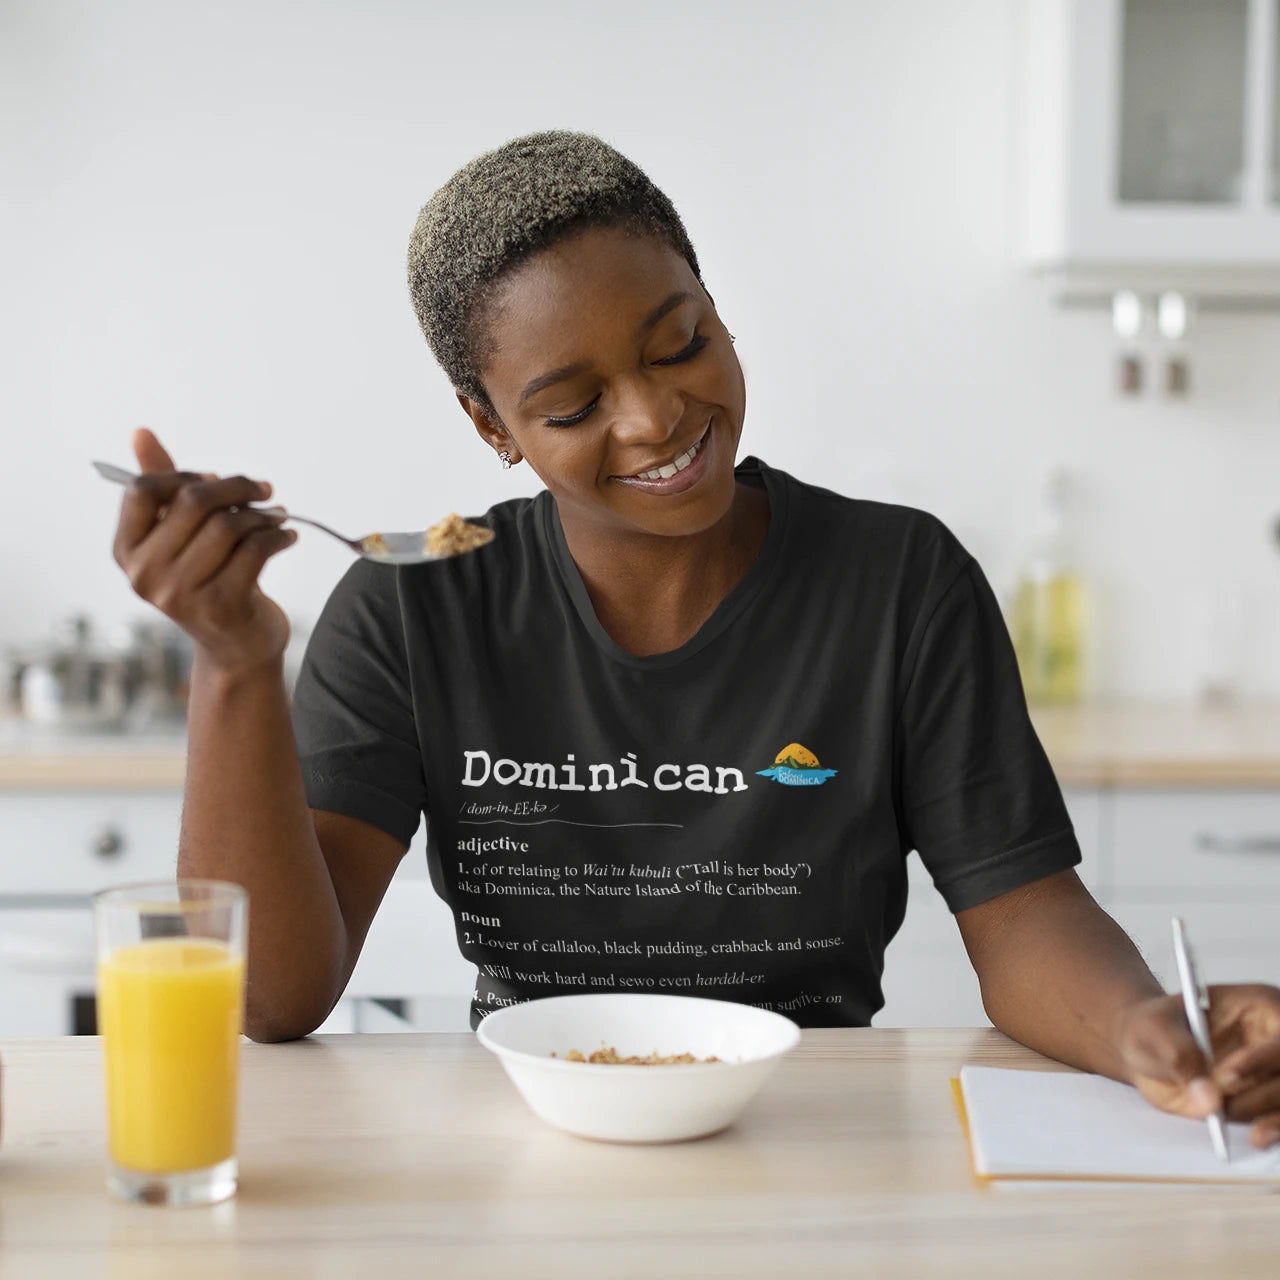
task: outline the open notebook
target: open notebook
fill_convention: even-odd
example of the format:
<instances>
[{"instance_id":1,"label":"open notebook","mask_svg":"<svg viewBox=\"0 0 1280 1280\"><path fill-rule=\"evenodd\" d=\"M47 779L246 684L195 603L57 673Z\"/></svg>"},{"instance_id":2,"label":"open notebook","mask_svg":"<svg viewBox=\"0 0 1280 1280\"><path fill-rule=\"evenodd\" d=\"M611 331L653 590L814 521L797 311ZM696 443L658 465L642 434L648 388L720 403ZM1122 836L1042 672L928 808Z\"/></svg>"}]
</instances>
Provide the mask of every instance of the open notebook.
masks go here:
<instances>
[{"instance_id":1,"label":"open notebook","mask_svg":"<svg viewBox=\"0 0 1280 1280\"><path fill-rule=\"evenodd\" d=\"M1223 1164L1212 1151L1206 1123L1165 1114L1150 1105L1130 1086L1090 1074L964 1066L960 1073L958 1094L970 1142L974 1170L980 1177L996 1179L1107 1180L1280 1185L1280 1147L1259 1152L1250 1144L1248 1124L1227 1124L1231 1162Z\"/></svg>"}]
</instances>

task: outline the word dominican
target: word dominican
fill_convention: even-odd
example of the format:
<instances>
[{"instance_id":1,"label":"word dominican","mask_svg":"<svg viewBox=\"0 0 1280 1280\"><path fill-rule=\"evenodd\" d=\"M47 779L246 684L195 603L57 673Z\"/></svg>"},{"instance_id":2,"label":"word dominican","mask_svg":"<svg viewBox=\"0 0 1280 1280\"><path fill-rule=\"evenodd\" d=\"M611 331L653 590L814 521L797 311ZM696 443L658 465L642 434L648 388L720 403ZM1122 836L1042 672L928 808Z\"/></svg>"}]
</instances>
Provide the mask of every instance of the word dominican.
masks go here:
<instances>
[{"instance_id":1,"label":"word dominican","mask_svg":"<svg viewBox=\"0 0 1280 1280\"><path fill-rule=\"evenodd\" d=\"M671 763L660 763L653 771L650 782L640 778L636 753L626 753L619 761L621 776L611 763L595 763L584 766L590 779L589 786L579 782L574 754L570 753L559 767L550 763L530 762L523 763L504 758L494 761L486 750L464 751L463 786L480 787L491 779L501 786L517 785L547 790L574 791L611 791L630 786L669 791L683 789L714 794L745 791L748 787L741 770L733 767L712 766L696 763L683 766ZM717 784L712 786L711 773L714 768Z\"/></svg>"}]
</instances>

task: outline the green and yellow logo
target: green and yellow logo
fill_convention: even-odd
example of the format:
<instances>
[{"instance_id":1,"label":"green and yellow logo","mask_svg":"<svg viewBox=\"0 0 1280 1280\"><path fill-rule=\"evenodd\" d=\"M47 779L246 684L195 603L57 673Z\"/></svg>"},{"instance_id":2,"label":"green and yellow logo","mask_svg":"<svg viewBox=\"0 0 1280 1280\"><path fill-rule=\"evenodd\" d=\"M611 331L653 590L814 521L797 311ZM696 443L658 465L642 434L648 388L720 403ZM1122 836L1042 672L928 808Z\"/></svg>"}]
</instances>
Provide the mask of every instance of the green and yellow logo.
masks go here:
<instances>
[{"instance_id":1,"label":"green and yellow logo","mask_svg":"<svg viewBox=\"0 0 1280 1280\"><path fill-rule=\"evenodd\" d=\"M757 775L767 777L781 784L789 786L806 786L821 785L837 774L837 770L821 768L818 758L803 745L793 742L782 749L775 758L774 767L766 770L757 771Z\"/></svg>"}]
</instances>

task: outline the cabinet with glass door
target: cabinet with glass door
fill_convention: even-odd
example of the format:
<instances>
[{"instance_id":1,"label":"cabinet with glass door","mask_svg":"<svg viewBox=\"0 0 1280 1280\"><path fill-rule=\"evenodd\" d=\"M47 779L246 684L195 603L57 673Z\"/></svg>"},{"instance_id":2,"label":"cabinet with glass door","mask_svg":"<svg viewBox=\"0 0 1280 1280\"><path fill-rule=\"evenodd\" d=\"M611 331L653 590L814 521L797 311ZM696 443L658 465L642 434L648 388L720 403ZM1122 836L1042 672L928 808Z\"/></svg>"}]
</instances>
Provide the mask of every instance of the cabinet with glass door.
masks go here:
<instances>
[{"instance_id":1,"label":"cabinet with glass door","mask_svg":"<svg viewBox=\"0 0 1280 1280\"><path fill-rule=\"evenodd\" d=\"M1024 246L1028 259L1045 267L1173 266L1280 269L1280 0L1030 0L1020 10L1023 19L1021 125L1025 203Z\"/></svg>"}]
</instances>

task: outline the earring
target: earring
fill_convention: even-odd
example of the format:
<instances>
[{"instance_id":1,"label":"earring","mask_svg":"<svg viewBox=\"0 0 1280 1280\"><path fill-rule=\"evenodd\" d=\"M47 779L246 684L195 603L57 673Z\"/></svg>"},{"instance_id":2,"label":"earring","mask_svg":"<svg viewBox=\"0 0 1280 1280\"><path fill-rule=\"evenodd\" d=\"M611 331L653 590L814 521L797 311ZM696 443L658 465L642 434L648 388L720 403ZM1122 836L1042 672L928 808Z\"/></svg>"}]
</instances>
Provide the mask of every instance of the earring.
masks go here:
<instances>
[{"instance_id":1,"label":"earring","mask_svg":"<svg viewBox=\"0 0 1280 1280\"><path fill-rule=\"evenodd\" d=\"M736 343L736 337L731 333L729 333L731 344Z\"/></svg>"},{"instance_id":2,"label":"earring","mask_svg":"<svg viewBox=\"0 0 1280 1280\"><path fill-rule=\"evenodd\" d=\"M512 462L510 453L504 450L499 453L499 457L502 467L504 470L512 468Z\"/></svg>"}]
</instances>

